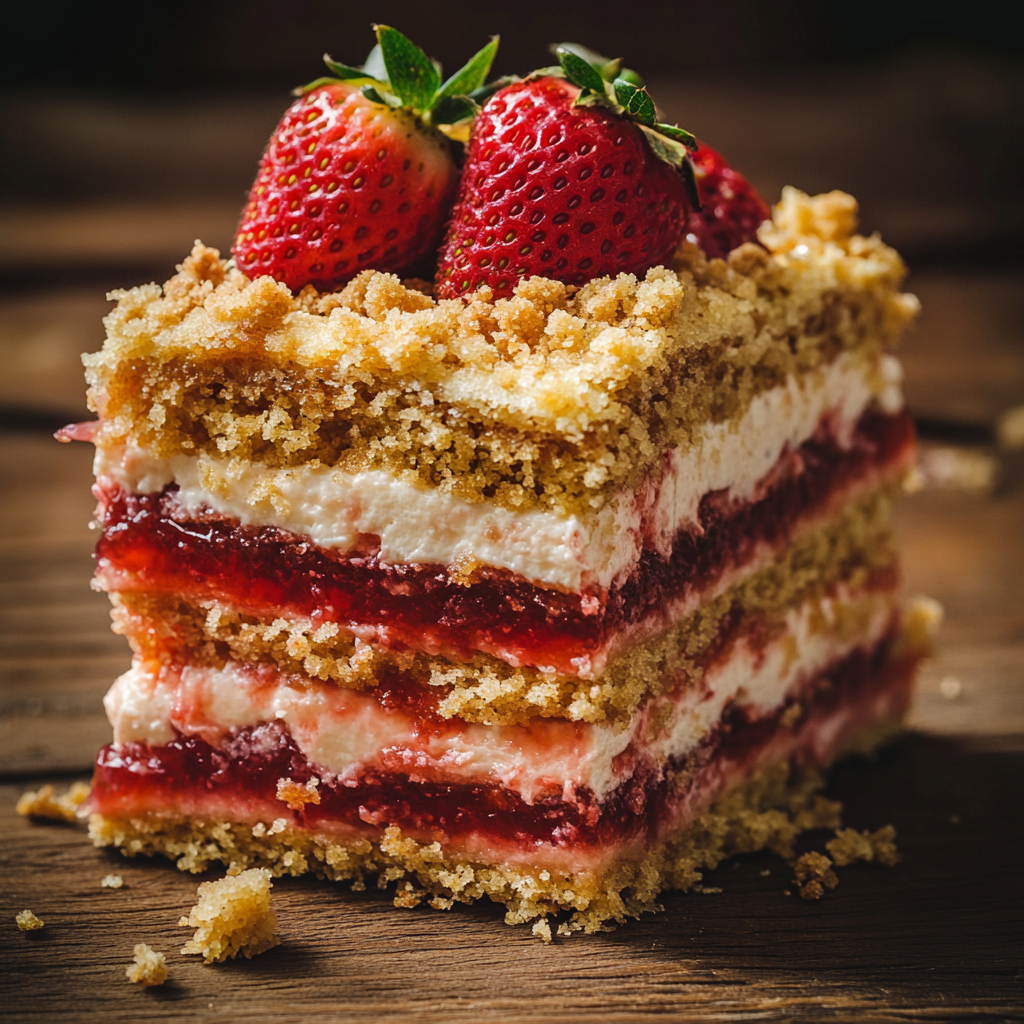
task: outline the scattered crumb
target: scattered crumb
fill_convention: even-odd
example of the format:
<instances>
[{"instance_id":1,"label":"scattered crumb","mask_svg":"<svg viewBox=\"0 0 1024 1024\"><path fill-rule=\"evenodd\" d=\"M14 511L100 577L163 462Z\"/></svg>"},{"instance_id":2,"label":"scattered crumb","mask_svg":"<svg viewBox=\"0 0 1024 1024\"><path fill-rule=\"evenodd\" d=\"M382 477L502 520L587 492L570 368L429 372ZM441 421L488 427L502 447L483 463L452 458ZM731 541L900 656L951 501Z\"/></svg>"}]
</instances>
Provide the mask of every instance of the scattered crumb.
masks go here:
<instances>
[{"instance_id":1,"label":"scattered crumb","mask_svg":"<svg viewBox=\"0 0 1024 1024\"><path fill-rule=\"evenodd\" d=\"M30 910L26 909L17 914L15 919L20 931L31 931L38 930L44 927L45 922L39 918Z\"/></svg>"},{"instance_id":2,"label":"scattered crumb","mask_svg":"<svg viewBox=\"0 0 1024 1024\"><path fill-rule=\"evenodd\" d=\"M958 825L960 822L960 816L956 814L952 814L949 818L949 823L953 825Z\"/></svg>"},{"instance_id":3,"label":"scattered crumb","mask_svg":"<svg viewBox=\"0 0 1024 1024\"><path fill-rule=\"evenodd\" d=\"M759 872L761 877L769 877L771 873L769 869L764 869Z\"/></svg>"},{"instance_id":4,"label":"scattered crumb","mask_svg":"<svg viewBox=\"0 0 1024 1024\"><path fill-rule=\"evenodd\" d=\"M787 896L788 897L792 895L791 891L787 889L783 891L783 895Z\"/></svg>"},{"instance_id":5,"label":"scattered crumb","mask_svg":"<svg viewBox=\"0 0 1024 1024\"><path fill-rule=\"evenodd\" d=\"M541 918L534 923L532 929L532 934L540 938L546 944L552 943L552 932L546 918Z\"/></svg>"},{"instance_id":6,"label":"scattered crumb","mask_svg":"<svg viewBox=\"0 0 1024 1024\"><path fill-rule=\"evenodd\" d=\"M107 888L118 889L122 888L124 884L123 879L120 875L108 874L101 881L101 887Z\"/></svg>"},{"instance_id":7,"label":"scattered crumb","mask_svg":"<svg viewBox=\"0 0 1024 1024\"><path fill-rule=\"evenodd\" d=\"M304 785L287 778L277 779L276 794L278 800L285 802L289 809L295 811L301 811L306 804L320 804L320 798L318 788L320 780L314 776L309 779Z\"/></svg>"},{"instance_id":8,"label":"scattered crumb","mask_svg":"<svg viewBox=\"0 0 1024 1024\"><path fill-rule=\"evenodd\" d=\"M17 813L27 817L73 822L77 820L78 807L89 797L91 789L87 783L75 782L64 792L58 794L52 784L46 784L37 791L26 791L19 799L16 806Z\"/></svg>"},{"instance_id":9,"label":"scattered crumb","mask_svg":"<svg viewBox=\"0 0 1024 1024\"><path fill-rule=\"evenodd\" d=\"M129 981L144 986L155 986L163 984L167 980L168 974L165 955L154 950L145 943L138 943L134 948L134 963L126 968L126 975Z\"/></svg>"},{"instance_id":10,"label":"scattered crumb","mask_svg":"<svg viewBox=\"0 0 1024 1024\"><path fill-rule=\"evenodd\" d=\"M556 934L561 937L569 937L572 933L572 929L568 924L563 922L557 926Z\"/></svg>"},{"instance_id":11,"label":"scattered crumb","mask_svg":"<svg viewBox=\"0 0 1024 1024\"><path fill-rule=\"evenodd\" d=\"M425 890L417 890L410 881L406 881L397 886L396 892L393 900L393 904L396 908L411 909L419 906L426 894Z\"/></svg>"},{"instance_id":12,"label":"scattered crumb","mask_svg":"<svg viewBox=\"0 0 1024 1024\"><path fill-rule=\"evenodd\" d=\"M813 851L802 855L794 864L795 883L800 886L800 896L805 899L819 899L826 891L834 888L839 882L832 868L832 861L823 854Z\"/></svg>"},{"instance_id":13,"label":"scattered crumb","mask_svg":"<svg viewBox=\"0 0 1024 1024\"><path fill-rule=\"evenodd\" d=\"M697 884L690 887L692 891L704 894L714 894L721 893L725 890L719 887L709 887Z\"/></svg>"},{"instance_id":14,"label":"scattered crumb","mask_svg":"<svg viewBox=\"0 0 1024 1024\"><path fill-rule=\"evenodd\" d=\"M956 677L948 676L941 680L939 684L939 693L944 698L951 701L957 699L962 695L963 689L962 683Z\"/></svg>"},{"instance_id":15,"label":"scattered crumb","mask_svg":"<svg viewBox=\"0 0 1024 1024\"><path fill-rule=\"evenodd\" d=\"M860 860L892 866L899 862L900 858L895 842L896 831L893 826L887 825L872 833L866 831L859 833L853 829L837 830L835 838L826 843L826 849L836 866L842 867Z\"/></svg>"},{"instance_id":16,"label":"scattered crumb","mask_svg":"<svg viewBox=\"0 0 1024 1024\"><path fill-rule=\"evenodd\" d=\"M266 868L253 868L220 880L202 883L198 889L198 900L188 916L180 919L179 926L195 928L196 932L180 951L184 954L201 954L208 964L241 954L251 957L278 945L279 939L274 935L278 921L270 903L271 875Z\"/></svg>"}]
</instances>

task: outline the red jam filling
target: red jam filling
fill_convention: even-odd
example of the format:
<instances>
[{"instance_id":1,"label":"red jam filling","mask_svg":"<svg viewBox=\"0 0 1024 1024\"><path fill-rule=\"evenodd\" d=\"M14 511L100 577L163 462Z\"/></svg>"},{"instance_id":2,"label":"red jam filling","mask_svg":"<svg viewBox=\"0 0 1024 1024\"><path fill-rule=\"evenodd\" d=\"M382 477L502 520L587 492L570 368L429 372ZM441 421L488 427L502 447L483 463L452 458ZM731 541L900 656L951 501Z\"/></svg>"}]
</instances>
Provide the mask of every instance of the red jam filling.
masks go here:
<instances>
[{"instance_id":1,"label":"red jam filling","mask_svg":"<svg viewBox=\"0 0 1024 1024\"><path fill-rule=\"evenodd\" d=\"M662 772L644 764L602 804L588 790L577 791L572 802L550 796L528 805L516 794L497 784L446 784L417 782L404 775L371 773L342 784L321 776L277 722L239 731L219 750L196 737L181 737L160 748L134 743L103 747L97 758L93 784L92 809L111 816L176 811L179 807L200 806L206 797L237 809L239 820L249 820L267 805L280 807L280 814L302 828L338 822L372 836L391 824L423 842L477 834L498 843L533 846L602 848L633 839L656 841L668 813L700 786L713 787L723 778L722 764L749 772L782 729L778 718L796 701L804 712L792 736L792 757L807 764L827 761L852 733L903 713L909 700L914 660L905 656L890 659L891 639L870 650L858 650L806 683L785 707L772 715L753 718L749 709L733 707L725 712L719 726L690 758L670 768L687 770L688 786L683 791L674 783L677 771ZM321 777L320 802L293 813L276 801L276 782L284 776L302 784L315 774ZM841 710L849 723L823 752L815 745L818 728ZM703 804L716 794L701 793Z\"/></svg>"},{"instance_id":2,"label":"red jam filling","mask_svg":"<svg viewBox=\"0 0 1024 1024\"><path fill-rule=\"evenodd\" d=\"M194 515L180 509L173 487L160 494L129 495L119 491L102 495L102 535L96 551L101 566L120 573L117 587L180 594L193 600L216 600L258 617L287 616L339 623L350 628L379 627L377 641L467 660L480 650L514 663L536 665L573 675L578 670L573 660L594 656L624 629L658 612L668 600L704 591L732 567L746 564L764 542L781 550L799 521L825 509L834 493L871 473L901 462L913 444L912 420L905 411L891 417L870 411L860 419L850 448L838 445L825 420L814 437L784 458L791 471L781 475L757 501L728 501L722 492L706 495L699 508L700 531L680 531L668 559L647 548L630 577L612 592L580 595L539 587L506 572L486 570L469 585L451 580L444 566L384 564L377 554L362 555L321 549L298 536L276 528L253 528L213 513Z\"/></svg>"}]
</instances>

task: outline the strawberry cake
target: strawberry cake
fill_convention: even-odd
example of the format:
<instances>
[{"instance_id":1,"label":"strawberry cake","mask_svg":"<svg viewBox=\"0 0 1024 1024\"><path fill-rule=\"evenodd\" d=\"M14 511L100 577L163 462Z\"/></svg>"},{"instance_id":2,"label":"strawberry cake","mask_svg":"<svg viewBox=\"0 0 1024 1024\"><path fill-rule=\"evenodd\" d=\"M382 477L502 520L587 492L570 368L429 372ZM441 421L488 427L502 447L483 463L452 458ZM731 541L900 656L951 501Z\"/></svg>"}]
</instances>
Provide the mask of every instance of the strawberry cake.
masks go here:
<instances>
[{"instance_id":1,"label":"strawberry cake","mask_svg":"<svg viewBox=\"0 0 1024 1024\"><path fill-rule=\"evenodd\" d=\"M916 310L898 255L876 238L856 234L856 202L839 192L813 198L787 188L773 214L721 157L677 127L660 124L639 76L577 47L558 48L559 68L485 85L496 40L449 79L399 32L378 25L378 45L360 68L339 64L300 95L270 142L229 261L199 243L169 282L116 293L103 350L85 358L97 424L68 430L96 443L97 578L136 657L105 699L115 736L98 756L91 802L93 840L131 854L162 853L195 872L214 862L397 887L397 904L445 907L486 896L506 905L510 924L563 915L562 929L597 929L654 907L661 889L691 887L726 855L768 847L787 853L800 829L835 824L835 806L815 795L822 770L844 751L870 748L900 725L927 630L928 609L901 605L890 509L915 448L892 347Z\"/></svg>"}]
</instances>

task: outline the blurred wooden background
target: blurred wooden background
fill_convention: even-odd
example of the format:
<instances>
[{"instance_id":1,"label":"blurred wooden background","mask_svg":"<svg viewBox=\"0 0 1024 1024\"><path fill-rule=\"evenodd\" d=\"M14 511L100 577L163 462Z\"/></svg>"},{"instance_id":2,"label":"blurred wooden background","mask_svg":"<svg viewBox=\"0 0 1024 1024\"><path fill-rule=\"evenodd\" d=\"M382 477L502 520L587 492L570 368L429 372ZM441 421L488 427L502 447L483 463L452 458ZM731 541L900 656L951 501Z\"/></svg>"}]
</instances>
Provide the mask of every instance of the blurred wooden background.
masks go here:
<instances>
[{"instance_id":1,"label":"blurred wooden background","mask_svg":"<svg viewBox=\"0 0 1024 1024\"><path fill-rule=\"evenodd\" d=\"M226 250L264 141L288 101L286 86L316 76L320 50L354 61L369 47L363 14L314 3L324 31L259 25L278 9L270 2L160 5L98 42L80 7L58 34L51 54L80 84L31 77L24 53L0 73L0 136L14 145L0 168L0 710L3 844L0 940L11 968L0 980L16 1019L352 1019L522 1020L788 1018L1019 1015L1022 935L1017 864L1023 849L1018 803L1024 781L1024 454L999 424L1024 402L1024 207L1018 176L1024 153L1024 74L1018 55L994 41L1004 26L981 19L978 40L916 39L900 28L903 6L869 3L838 43L835 22L797 0L772 7L733 0L714 16L674 4L672 32L657 32L647 57L624 54L649 75L663 112L722 150L771 203L785 183L813 191L841 188L858 195L865 231L877 230L905 253L924 313L905 343L906 391L922 432L922 490L905 498L900 514L908 589L940 599L948 612L938 652L923 672L911 721L916 734L876 764L844 768L834 784L862 828L892 820L906 841L907 863L888 876L862 871L819 905L779 904L785 868L745 861L716 897L671 897L669 914L552 952L501 926L493 910L402 915L384 897L344 894L327 886L284 885L287 947L249 967L213 972L175 960L178 982L163 994L134 992L120 981L132 945L155 930L170 953L177 914L188 907L193 882L168 868L122 867L71 829L31 827L9 813L20 782L83 775L109 732L99 701L128 660L126 644L108 631L107 599L91 591L90 448L53 442L52 429L86 416L79 354L101 345L106 289L166 278L197 237ZM569 38L637 50L649 26L616 28L600 2L590 18L528 4L520 18L498 13L506 57L519 70L545 61L539 40ZM385 3L369 15L395 23L448 62L479 44L490 27L465 3L450 4L447 33L409 4ZM25 904L55 923L36 943L12 931L11 915ZM132 887L124 897L95 889L106 870L122 870ZM888 44L882 48L863 25L887 12ZM76 25L92 43L90 65L74 46ZM130 941L115 939L126 913L137 927ZM379 976L371 955L395 957ZM111 14L127 17L132 4L107 4ZM438 992L443 974L462 987Z\"/></svg>"}]
</instances>

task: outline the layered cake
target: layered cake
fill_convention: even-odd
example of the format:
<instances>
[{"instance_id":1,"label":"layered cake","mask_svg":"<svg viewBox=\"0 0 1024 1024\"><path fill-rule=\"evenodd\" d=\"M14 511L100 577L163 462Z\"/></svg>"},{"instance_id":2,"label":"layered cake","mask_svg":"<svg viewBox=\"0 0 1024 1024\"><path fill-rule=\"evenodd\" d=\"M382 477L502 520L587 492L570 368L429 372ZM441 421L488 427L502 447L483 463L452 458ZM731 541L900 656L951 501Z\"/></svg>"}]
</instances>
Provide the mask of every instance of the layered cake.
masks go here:
<instances>
[{"instance_id":1,"label":"layered cake","mask_svg":"<svg viewBox=\"0 0 1024 1024\"><path fill-rule=\"evenodd\" d=\"M487 252L487 207L467 192L523 94L538 81L560 113L608 121L629 145L657 147L622 111L639 102L613 78L621 108L579 103L587 76L566 57L564 74L516 82L478 103L458 192L440 188L451 211L434 286L371 267L329 270L304 222L285 249L258 249L262 195L255 190L231 261L199 243L169 282L116 293L103 351L88 357L100 533L96 576L136 657L105 699L115 737L96 760L91 828L96 843L135 853L164 853L194 872L212 863L397 886L397 903L446 906L487 896L506 905L510 924L565 913L565 927L593 930L653 907L661 889L691 887L726 854L769 847L787 852L800 829L836 823L834 806L815 797L817 772L846 750L869 748L898 726L908 702L926 617L901 607L889 510L915 449L892 346L916 310L898 255L876 238L856 235L856 203L840 192L813 198L787 188L771 219L737 245L717 244L701 225L722 232L699 188L719 170L697 158L653 199L651 266L635 268L643 232L627 251L610 212L595 247L626 269L586 264L578 231L559 270L557 238L504 287ZM292 130L350 102L345 76L297 100ZM575 181L612 179L633 159L606 175L593 133L564 166ZM524 174L518 224L535 226L558 218ZM273 140L256 187L270 188L281 152ZM304 263L307 277L258 272L291 258Z\"/></svg>"}]
</instances>

